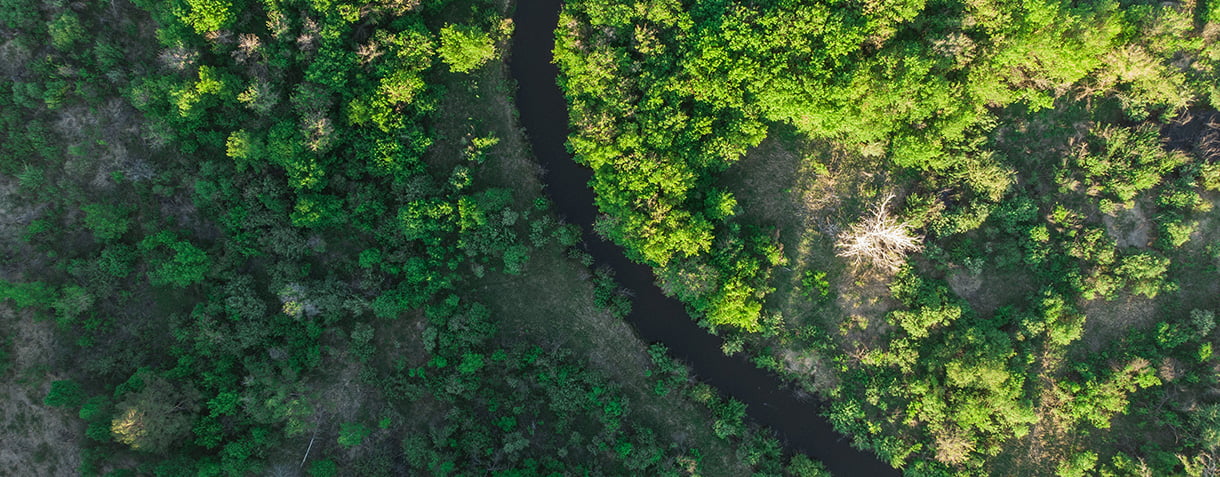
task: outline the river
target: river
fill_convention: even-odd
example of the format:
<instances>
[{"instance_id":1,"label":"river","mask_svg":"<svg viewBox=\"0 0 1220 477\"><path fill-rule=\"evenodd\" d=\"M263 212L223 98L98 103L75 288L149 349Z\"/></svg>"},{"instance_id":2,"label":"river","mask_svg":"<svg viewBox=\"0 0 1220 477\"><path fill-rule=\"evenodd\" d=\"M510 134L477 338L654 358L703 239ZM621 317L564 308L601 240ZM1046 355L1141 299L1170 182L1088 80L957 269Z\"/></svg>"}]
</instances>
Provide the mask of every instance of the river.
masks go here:
<instances>
[{"instance_id":1,"label":"river","mask_svg":"<svg viewBox=\"0 0 1220 477\"><path fill-rule=\"evenodd\" d=\"M516 100L521 124L526 131L535 156L547 172L543 178L547 192L565 221L582 226L586 248L598 264L612 268L619 283L634 292L633 310L627 319L645 342L666 344L672 356L688 364L698 379L747 404L749 416L756 422L775 430L785 445L821 461L836 475L855 476L875 476L898 475L897 471L880 461L875 455L852 448L845 436L838 434L821 414L823 407L820 402L799 399L782 379L754 366L743 358L725 356L721 351L721 340L695 324L681 303L664 295L657 287L650 267L627 261L620 248L593 234L592 225L597 216L593 193L587 185L592 171L572 161L564 145L569 132L566 102L556 82L558 71L551 61L555 27L562 4L561 0L529 0L518 4L513 18L516 26L510 61L511 72L518 85Z\"/></svg>"}]
</instances>

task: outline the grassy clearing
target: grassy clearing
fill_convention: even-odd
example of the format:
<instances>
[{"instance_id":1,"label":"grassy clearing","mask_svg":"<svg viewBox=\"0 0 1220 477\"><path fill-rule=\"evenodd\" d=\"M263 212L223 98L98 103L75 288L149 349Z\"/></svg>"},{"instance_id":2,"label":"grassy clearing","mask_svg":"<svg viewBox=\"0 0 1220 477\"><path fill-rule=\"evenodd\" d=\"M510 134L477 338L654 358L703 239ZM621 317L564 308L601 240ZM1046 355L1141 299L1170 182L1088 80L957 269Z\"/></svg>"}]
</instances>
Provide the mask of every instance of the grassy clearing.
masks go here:
<instances>
[{"instance_id":1,"label":"grassy clearing","mask_svg":"<svg viewBox=\"0 0 1220 477\"><path fill-rule=\"evenodd\" d=\"M465 75L453 73L440 73L432 79L448 91L441 102L436 118L437 142L429 149L425 161L436 171L445 173L463 162L475 138L494 137L496 142L485 150L486 162L478 170L475 180L479 183L510 188L522 205L541 195L542 187L539 177L542 169L532 157L528 143L517 124L515 105L512 100L513 90L506 63L498 60ZM507 52L510 45L507 39L496 46L498 51Z\"/></svg>"},{"instance_id":2,"label":"grassy clearing","mask_svg":"<svg viewBox=\"0 0 1220 477\"><path fill-rule=\"evenodd\" d=\"M712 415L707 408L676 392L662 398L654 394L651 380L643 373L653 368L644 346L628 323L593 305L593 284L587 269L553 247L538 252L532 257L528 272L516 277L490 273L474 292L499 316L503 339L520 342L529 340L547 349L566 348L621 387L628 399L631 407L646 424L655 427L666 442L698 448L704 453L704 469L711 475L740 475L748 470L734 458L735 452L728 442L717 438L711 432Z\"/></svg>"},{"instance_id":3,"label":"grassy clearing","mask_svg":"<svg viewBox=\"0 0 1220 477\"><path fill-rule=\"evenodd\" d=\"M807 326L838 331L836 338L845 351L854 354L877 345L888 327L881 316L898 305L889 295L887 274L853 268L834 254L836 236L856 221L884 196L892 192L901 197L904 189L900 179L884 173L883 159L853 154L825 142L803 140L781 126L776 126L768 139L751 151L725 175L724 181L737 198L742 211L738 216L757 223L774 226L789 264L776 270L772 283L776 290L768 296L768 307L782 314L786 327L795 331L792 336L808 335ZM826 392L835 385L825 358L809 350L803 339L787 340L780 336L760 346L775 346L788 371L808 389ZM809 276L823 271L829 285L828 296L824 298L810 283Z\"/></svg>"}]
</instances>

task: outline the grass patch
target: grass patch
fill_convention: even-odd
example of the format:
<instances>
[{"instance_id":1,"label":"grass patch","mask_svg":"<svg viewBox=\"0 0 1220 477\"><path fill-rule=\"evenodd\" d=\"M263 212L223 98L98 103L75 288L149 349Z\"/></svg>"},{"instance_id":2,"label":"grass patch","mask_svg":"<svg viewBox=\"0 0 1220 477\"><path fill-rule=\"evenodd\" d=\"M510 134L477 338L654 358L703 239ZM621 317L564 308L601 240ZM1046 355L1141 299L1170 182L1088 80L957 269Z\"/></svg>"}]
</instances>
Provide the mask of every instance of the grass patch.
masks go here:
<instances>
[{"instance_id":1,"label":"grass patch","mask_svg":"<svg viewBox=\"0 0 1220 477\"><path fill-rule=\"evenodd\" d=\"M682 395L657 396L647 373L655 371L644 346L628 323L595 306L591 276L587 268L552 247L537 252L532 258L527 272L521 276L490 274L478 283L474 291L478 297L492 308L494 315L500 317L502 339L521 342L544 339L539 345L551 349L562 347L572 350L579 360L588 363L622 387L636 415L661 432L662 440L684 446L697 447L704 453L704 469L715 475L737 475L748 470L734 459L735 452L728 442L714 436L710 425L714 418L707 408Z\"/></svg>"},{"instance_id":2,"label":"grass patch","mask_svg":"<svg viewBox=\"0 0 1220 477\"><path fill-rule=\"evenodd\" d=\"M738 219L774 227L788 264L774 270L767 308L783 318L771 324L783 328L754 344L759 347L772 347L790 375L807 389L825 392L834 387L835 379L829 369L828 358L811 349L815 344L817 330L839 330L832 337L846 352L862 344L876 343L888 327L880 317L898 304L889 297L886 274L852 268L834 254L837 235L868 212L870 206L885 194L896 193L901 197L905 188L900 178L880 172L888 169L881 159L848 152L828 142L801 139L786 126L773 126L771 135L722 176L722 182L733 192L741 208ZM828 297L823 297L820 289L822 279L828 289Z\"/></svg>"}]
</instances>

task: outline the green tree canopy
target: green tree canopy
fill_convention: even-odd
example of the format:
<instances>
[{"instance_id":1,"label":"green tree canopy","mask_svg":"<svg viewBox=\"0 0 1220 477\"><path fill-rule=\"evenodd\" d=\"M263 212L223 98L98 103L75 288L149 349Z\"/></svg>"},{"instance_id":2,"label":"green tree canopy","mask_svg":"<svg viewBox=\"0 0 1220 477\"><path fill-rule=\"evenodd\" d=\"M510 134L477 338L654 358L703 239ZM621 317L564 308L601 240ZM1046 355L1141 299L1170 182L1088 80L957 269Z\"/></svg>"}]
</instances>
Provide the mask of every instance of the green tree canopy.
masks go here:
<instances>
[{"instance_id":1,"label":"green tree canopy","mask_svg":"<svg viewBox=\"0 0 1220 477\"><path fill-rule=\"evenodd\" d=\"M148 371L138 371L125 385L128 391L118 403L115 416L111 423L111 431L115 440L139 451L154 453L163 453L181 439L189 435L199 407L199 395L191 386L171 382Z\"/></svg>"},{"instance_id":2,"label":"green tree canopy","mask_svg":"<svg viewBox=\"0 0 1220 477\"><path fill-rule=\"evenodd\" d=\"M481 30L462 26L450 25L443 27L440 33L441 44L439 50L441 58L453 72L466 73L477 69L495 56L495 46L493 41L487 33Z\"/></svg>"}]
</instances>

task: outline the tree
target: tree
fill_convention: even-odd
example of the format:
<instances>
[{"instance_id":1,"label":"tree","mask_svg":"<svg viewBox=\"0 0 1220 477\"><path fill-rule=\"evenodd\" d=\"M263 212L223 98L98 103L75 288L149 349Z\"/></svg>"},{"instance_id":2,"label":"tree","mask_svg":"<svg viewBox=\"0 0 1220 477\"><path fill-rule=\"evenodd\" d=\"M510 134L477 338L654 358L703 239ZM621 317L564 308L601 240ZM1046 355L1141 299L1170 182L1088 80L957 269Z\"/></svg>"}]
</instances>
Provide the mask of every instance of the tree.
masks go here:
<instances>
[{"instance_id":1,"label":"tree","mask_svg":"<svg viewBox=\"0 0 1220 477\"><path fill-rule=\"evenodd\" d=\"M828 477L831 475L822 462L815 461L803 454L797 454L793 456L786 469L788 474L797 477Z\"/></svg>"},{"instance_id":2,"label":"tree","mask_svg":"<svg viewBox=\"0 0 1220 477\"><path fill-rule=\"evenodd\" d=\"M59 293L52 288L40 282L28 283L14 283L0 279L0 304L11 299L17 308L26 308L38 306L50 306L59 301Z\"/></svg>"},{"instance_id":3,"label":"tree","mask_svg":"<svg viewBox=\"0 0 1220 477\"><path fill-rule=\"evenodd\" d=\"M139 371L127 382L140 390L129 390L117 405L115 417L111 422L110 430L115 440L129 446L134 450L152 453L164 453L178 441L188 435L196 418L195 414L199 407L199 394L189 384L173 383L148 371Z\"/></svg>"},{"instance_id":4,"label":"tree","mask_svg":"<svg viewBox=\"0 0 1220 477\"><path fill-rule=\"evenodd\" d=\"M342 200L335 196L319 194L310 194L299 197L290 217L294 226L308 228L320 228L337 226L342 224L346 218L343 208Z\"/></svg>"},{"instance_id":5,"label":"tree","mask_svg":"<svg viewBox=\"0 0 1220 477\"><path fill-rule=\"evenodd\" d=\"M744 435L747 429L744 423L746 408L745 404L733 398L726 399L728 400L721 401L711 407L715 417L713 424L713 431L718 438L726 439L732 436L739 436Z\"/></svg>"},{"instance_id":6,"label":"tree","mask_svg":"<svg viewBox=\"0 0 1220 477\"><path fill-rule=\"evenodd\" d=\"M210 259L203 250L184 240L179 240L172 232L164 231L155 235L147 237L140 244L140 248L147 253L151 253L153 267L148 273L149 281L155 285L169 285L181 288L201 282L211 265ZM153 253L159 249L167 249L172 255L167 256L163 253Z\"/></svg>"},{"instance_id":7,"label":"tree","mask_svg":"<svg viewBox=\"0 0 1220 477\"><path fill-rule=\"evenodd\" d=\"M1176 289L1176 285L1165 280L1165 275L1169 268L1170 262L1168 258L1146 252L1128 256L1123 258L1115 273L1125 281L1133 293L1142 294L1149 298L1155 298L1160 291L1171 291Z\"/></svg>"},{"instance_id":8,"label":"tree","mask_svg":"<svg viewBox=\"0 0 1220 477\"><path fill-rule=\"evenodd\" d=\"M481 66L495 56L495 46L493 41L486 32L471 27L447 25L440 32L441 45L438 51L442 59L449 67L450 71L461 73L466 73L474 70Z\"/></svg>"},{"instance_id":9,"label":"tree","mask_svg":"<svg viewBox=\"0 0 1220 477\"><path fill-rule=\"evenodd\" d=\"M55 407L75 407L81 405L86 398L84 393L79 384L71 380L58 380L52 382L48 393L44 400L44 404Z\"/></svg>"},{"instance_id":10,"label":"tree","mask_svg":"<svg viewBox=\"0 0 1220 477\"><path fill-rule=\"evenodd\" d=\"M185 9L180 8L177 14L185 24L190 25L199 34L223 29L229 26L235 19L235 13L241 9L235 7L232 0L186 0L187 5Z\"/></svg>"},{"instance_id":11,"label":"tree","mask_svg":"<svg viewBox=\"0 0 1220 477\"><path fill-rule=\"evenodd\" d=\"M373 432L368 427L358 423L342 423L337 442L341 445L348 448L358 446L363 443L364 439Z\"/></svg>"},{"instance_id":12,"label":"tree","mask_svg":"<svg viewBox=\"0 0 1220 477\"><path fill-rule=\"evenodd\" d=\"M85 226L91 230L98 241L108 242L114 240L122 236L129 229L131 221L128 217L130 210L124 207L104 204L87 204L80 208L85 213L84 222Z\"/></svg>"},{"instance_id":13,"label":"tree","mask_svg":"<svg viewBox=\"0 0 1220 477\"><path fill-rule=\"evenodd\" d=\"M16 29L24 29L29 27L39 20L38 4L24 0L0 0L0 23L4 24L7 28Z\"/></svg>"},{"instance_id":14,"label":"tree","mask_svg":"<svg viewBox=\"0 0 1220 477\"><path fill-rule=\"evenodd\" d=\"M47 25L51 43L56 49L66 52L72 51L75 45L80 42L85 40L87 35L85 29L76 13L71 11L67 11L51 22Z\"/></svg>"},{"instance_id":15,"label":"tree","mask_svg":"<svg viewBox=\"0 0 1220 477\"><path fill-rule=\"evenodd\" d=\"M889 212L885 205L895 196L889 195L875 207L872 216L851 226L837 241L836 246L840 257L851 259L855 265L870 265L889 272L897 271L905 262L906 254L920 250L922 238L911 234L907 223L897 221Z\"/></svg>"}]
</instances>

